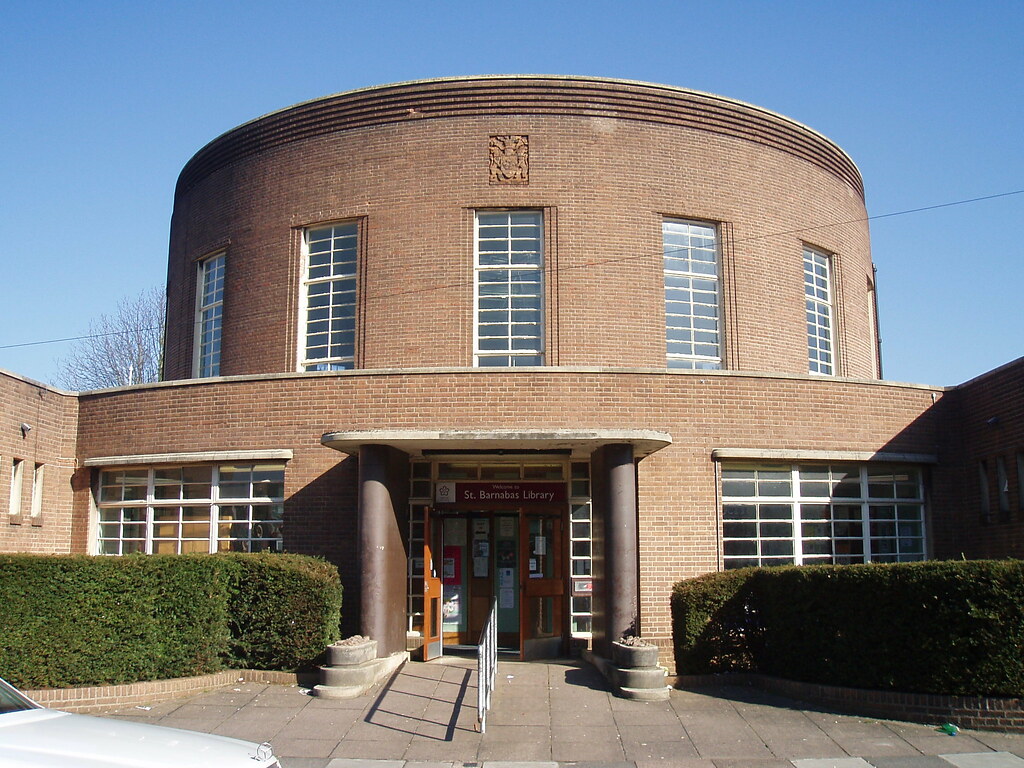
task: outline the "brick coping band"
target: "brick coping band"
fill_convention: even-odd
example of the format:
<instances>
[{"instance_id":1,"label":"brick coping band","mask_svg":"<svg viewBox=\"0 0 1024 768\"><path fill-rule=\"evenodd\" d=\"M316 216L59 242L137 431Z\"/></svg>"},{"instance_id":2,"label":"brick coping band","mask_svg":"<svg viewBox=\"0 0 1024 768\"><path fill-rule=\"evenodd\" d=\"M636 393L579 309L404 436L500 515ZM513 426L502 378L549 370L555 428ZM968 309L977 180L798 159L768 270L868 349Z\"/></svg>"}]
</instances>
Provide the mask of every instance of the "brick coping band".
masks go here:
<instances>
[{"instance_id":1,"label":"brick coping band","mask_svg":"<svg viewBox=\"0 0 1024 768\"><path fill-rule=\"evenodd\" d=\"M960 696L866 690L801 682L752 673L736 673L717 675L681 675L668 681L673 687L684 690L713 686L729 685L748 686L770 693L856 715L931 724L952 723L962 728L1020 733L1024 733L1024 699L980 696Z\"/></svg>"},{"instance_id":2,"label":"brick coping band","mask_svg":"<svg viewBox=\"0 0 1024 768\"><path fill-rule=\"evenodd\" d=\"M251 682L287 685L298 683L299 677L296 673L242 669L235 669L193 677L180 678L111 685L25 690L25 694L41 705L70 712L86 712L144 704L159 700L181 697L241 682Z\"/></svg>"}]
</instances>

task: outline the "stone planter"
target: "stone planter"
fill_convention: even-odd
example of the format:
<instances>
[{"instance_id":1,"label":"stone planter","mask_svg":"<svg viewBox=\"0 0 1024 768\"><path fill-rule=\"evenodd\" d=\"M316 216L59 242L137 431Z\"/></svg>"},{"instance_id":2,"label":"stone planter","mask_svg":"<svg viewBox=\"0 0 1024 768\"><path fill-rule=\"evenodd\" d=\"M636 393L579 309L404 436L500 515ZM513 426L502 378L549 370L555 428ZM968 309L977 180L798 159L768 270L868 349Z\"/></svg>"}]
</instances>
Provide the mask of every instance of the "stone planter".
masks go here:
<instances>
[{"instance_id":1,"label":"stone planter","mask_svg":"<svg viewBox=\"0 0 1024 768\"><path fill-rule=\"evenodd\" d=\"M617 667L626 669L648 667L658 667L659 648L654 645L626 645L619 642L612 642L612 660Z\"/></svg>"},{"instance_id":2,"label":"stone planter","mask_svg":"<svg viewBox=\"0 0 1024 768\"><path fill-rule=\"evenodd\" d=\"M351 698L362 695L408 659L408 653L394 654L386 658L377 658L377 641L357 636L328 646L328 665L322 666L320 672L321 684L314 687L313 694L319 697L335 699Z\"/></svg>"},{"instance_id":3,"label":"stone planter","mask_svg":"<svg viewBox=\"0 0 1024 768\"><path fill-rule=\"evenodd\" d=\"M627 698L639 700L661 701L669 699L670 688L665 683L667 670L658 665L659 648L651 644L629 644L618 642L612 642L612 658L611 680L618 695Z\"/></svg>"},{"instance_id":4,"label":"stone planter","mask_svg":"<svg viewBox=\"0 0 1024 768\"><path fill-rule=\"evenodd\" d=\"M329 660L329 667L345 667L365 663L377 657L377 640L367 639L363 643L349 645L337 643L328 646Z\"/></svg>"}]
</instances>

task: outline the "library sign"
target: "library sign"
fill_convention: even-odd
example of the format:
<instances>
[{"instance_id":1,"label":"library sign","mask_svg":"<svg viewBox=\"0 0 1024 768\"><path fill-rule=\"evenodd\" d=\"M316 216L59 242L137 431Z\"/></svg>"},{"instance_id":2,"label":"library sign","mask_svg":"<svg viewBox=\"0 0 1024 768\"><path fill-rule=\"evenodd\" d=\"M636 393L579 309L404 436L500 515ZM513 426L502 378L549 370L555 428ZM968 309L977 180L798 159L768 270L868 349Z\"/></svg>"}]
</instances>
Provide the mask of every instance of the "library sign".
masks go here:
<instances>
[{"instance_id":1,"label":"library sign","mask_svg":"<svg viewBox=\"0 0 1024 768\"><path fill-rule=\"evenodd\" d=\"M567 501L566 484L562 482L544 482L513 481L509 482L440 482L435 485L435 503L440 504L472 504L485 505L493 503L504 505L520 505L561 503Z\"/></svg>"}]
</instances>

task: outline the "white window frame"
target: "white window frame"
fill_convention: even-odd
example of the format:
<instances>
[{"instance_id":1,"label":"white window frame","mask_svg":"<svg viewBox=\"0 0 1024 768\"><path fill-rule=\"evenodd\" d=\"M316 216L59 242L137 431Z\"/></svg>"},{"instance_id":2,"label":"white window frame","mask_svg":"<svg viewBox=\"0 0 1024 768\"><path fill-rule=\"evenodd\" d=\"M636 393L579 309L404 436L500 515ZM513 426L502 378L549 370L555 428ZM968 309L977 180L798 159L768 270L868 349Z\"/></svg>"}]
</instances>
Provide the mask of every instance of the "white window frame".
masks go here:
<instances>
[{"instance_id":1,"label":"white window frame","mask_svg":"<svg viewBox=\"0 0 1024 768\"><path fill-rule=\"evenodd\" d=\"M1016 477L1017 483L1018 510L1024 511L1024 452L1016 452L1016 467L1017 473Z\"/></svg>"},{"instance_id":2,"label":"white window frame","mask_svg":"<svg viewBox=\"0 0 1024 768\"><path fill-rule=\"evenodd\" d=\"M474 367L502 367L541 366L545 364L545 231L543 211L538 209L480 209L474 217ZM529 221L517 222L526 227L535 228L537 238L521 238L528 241L536 239L536 247L526 250L515 250L513 229L516 216L529 217ZM502 240L506 243L504 262L484 263L483 253L502 253L497 250L481 250L482 242L498 242ZM481 227L501 226L489 220L505 215L507 235L503 238L482 238ZM504 293L493 292L501 285L507 287ZM505 333L497 334L503 325ZM497 306L504 299L504 307Z\"/></svg>"},{"instance_id":3,"label":"white window frame","mask_svg":"<svg viewBox=\"0 0 1024 768\"><path fill-rule=\"evenodd\" d=\"M13 458L10 492L9 514L14 517L20 516L22 509L23 484L24 462L22 459Z\"/></svg>"},{"instance_id":4,"label":"white window frame","mask_svg":"<svg viewBox=\"0 0 1024 768\"><path fill-rule=\"evenodd\" d=\"M244 461L236 463L212 465L167 465L143 467L111 467L100 471L96 496L97 517L95 550L98 554L115 556L134 552L152 554L160 543L173 543L176 554L184 551L214 553L221 551L220 542L228 542L225 551L238 551L231 546L231 542L241 542L243 551L250 551L254 542L264 543L270 551L282 551L283 541L280 533L284 499L283 486L284 464L279 462ZM263 471L281 472L282 492L280 496L257 496L252 491L254 484L250 479L248 494L243 496L225 495L224 490L227 486L236 485L223 476L229 471L258 466ZM161 498L156 490L158 486L173 488L177 484L168 481L158 482L157 474L193 468L210 469L209 483L202 481L194 485L209 485L210 493L192 498L186 490L189 484L182 482L176 486L181 489L178 497ZM136 498L104 498L104 488L137 488ZM125 484L103 482L108 473L115 476L119 473L134 475L140 482ZM248 507L245 519L241 517L221 518L222 507ZM221 536L223 526L245 526L250 536ZM178 525L177 536L156 536L153 527ZM278 534L274 536L256 536L256 525L277 526ZM184 524L205 528L204 536L185 536ZM205 517L188 519L184 515L183 508L205 509ZM161 512L177 509L176 519L163 518ZM135 526L134 531L143 535L125 535L125 525ZM268 511L277 510L267 515L254 517L255 508ZM187 542L203 542L205 547L190 547ZM119 535L107 535L116 530Z\"/></svg>"},{"instance_id":5,"label":"white window frame","mask_svg":"<svg viewBox=\"0 0 1024 768\"><path fill-rule=\"evenodd\" d=\"M987 460L981 459L978 464L978 476L980 501L981 521L986 524L993 522L993 513L991 501L989 478L989 470Z\"/></svg>"},{"instance_id":6,"label":"white window frame","mask_svg":"<svg viewBox=\"0 0 1024 768\"><path fill-rule=\"evenodd\" d=\"M593 508L591 494L590 469L589 463L573 461L569 464L570 502L569 527L569 575L571 586L569 599L570 632L573 637L590 638L593 634L593 587L594 579L593 556ZM586 592L581 588L588 583L591 591Z\"/></svg>"},{"instance_id":7,"label":"white window frame","mask_svg":"<svg viewBox=\"0 0 1024 768\"><path fill-rule=\"evenodd\" d=\"M1003 456L996 456L997 489L998 509L1001 520L1008 520L1010 512L1010 494L1007 470L1005 460Z\"/></svg>"},{"instance_id":8,"label":"white window frame","mask_svg":"<svg viewBox=\"0 0 1024 768\"><path fill-rule=\"evenodd\" d=\"M681 219L665 218L662 223L663 261L665 305L666 366L671 369L720 369L722 365L720 256L718 227L711 223Z\"/></svg>"},{"instance_id":9,"label":"white window frame","mask_svg":"<svg viewBox=\"0 0 1024 768\"><path fill-rule=\"evenodd\" d=\"M32 489L30 508L30 516L36 519L40 518L42 514L42 505L44 486L44 475L45 465L41 463L35 463L33 468Z\"/></svg>"},{"instance_id":10,"label":"white window frame","mask_svg":"<svg viewBox=\"0 0 1024 768\"><path fill-rule=\"evenodd\" d=\"M299 300L298 357L297 366L299 371L326 371L355 369L358 323L360 245L362 236L359 220L343 220L306 227L302 232L302 277ZM328 238L322 235L329 230L331 234ZM320 245L330 240L330 246Z\"/></svg>"},{"instance_id":11,"label":"white window frame","mask_svg":"<svg viewBox=\"0 0 1024 768\"><path fill-rule=\"evenodd\" d=\"M830 254L804 244L803 252L805 299L805 314L806 318L809 374L835 375L837 356L835 327L833 258Z\"/></svg>"},{"instance_id":12,"label":"white window frame","mask_svg":"<svg viewBox=\"0 0 1024 768\"><path fill-rule=\"evenodd\" d=\"M722 473L722 514L723 564L726 569L754 564L746 561L757 560L757 565L862 562L906 562L926 559L928 550L927 517L921 468L913 465L853 464L809 465L726 464ZM764 483L767 489L773 486L781 491L788 482L788 493L728 494L729 470L772 473ZM910 482L894 483L892 493L882 493L869 481L889 473L902 473L916 474L913 492L909 492ZM789 523L790 533L773 536L763 535L762 523ZM789 507L789 517L760 516L761 505ZM729 517L729 506L755 506L754 518ZM756 536L729 536L730 524L756 526ZM756 553L727 552L730 542L756 542ZM789 542L791 553L765 552L765 541ZM835 544L842 541L859 542L861 552L836 552ZM842 479L850 489L855 474L857 496L836 494L835 490ZM806 543L828 540L830 553L815 552ZM855 517L836 515L836 508L859 511ZM894 542L895 551L883 551L883 542ZM817 493L803 487L826 487L828 493ZM859 526L859 533L851 534L843 528ZM828 518L819 515L822 505L828 507ZM827 472L831 479L825 480L815 476ZM829 535L820 535L827 525ZM919 540L919 549L909 546ZM754 481L734 480L737 484Z\"/></svg>"},{"instance_id":13,"label":"white window frame","mask_svg":"<svg viewBox=\"0 0 1024 768\"><path fill-rule=\"evenodd\" d=\"M221 251L198 261L195 320L193 371L196 378L216 377L220 375L220 363L222 344L224 291L225 287L226 251Z\"/></svg>"}]
</instances>

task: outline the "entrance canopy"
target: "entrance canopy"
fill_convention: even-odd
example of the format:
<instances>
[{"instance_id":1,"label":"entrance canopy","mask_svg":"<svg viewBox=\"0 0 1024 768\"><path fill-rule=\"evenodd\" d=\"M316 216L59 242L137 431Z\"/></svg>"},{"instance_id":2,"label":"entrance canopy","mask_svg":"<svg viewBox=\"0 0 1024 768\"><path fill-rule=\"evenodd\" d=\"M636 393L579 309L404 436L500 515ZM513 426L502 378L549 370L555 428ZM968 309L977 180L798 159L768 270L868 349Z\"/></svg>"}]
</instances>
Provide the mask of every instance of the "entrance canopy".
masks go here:
<instances>
[{"instance_id":1,"label":"entrance canopy","mask_svg":"<svg viewBox=\"0 0 1024 768\"><path fill-rule=\"evenodd\" d=\"M615 444L632 446L635 458L643 458L671 444L671 436L666 433L644 430L435 430L384 430L327 432L320 438L323 445L348 454L358 454L363 445L384 445L403 451L412 457L449 452L497 453L513 451L546 451L564 453L576 458L587 458L598 448Z\"/></svg>"}]
</instances>

